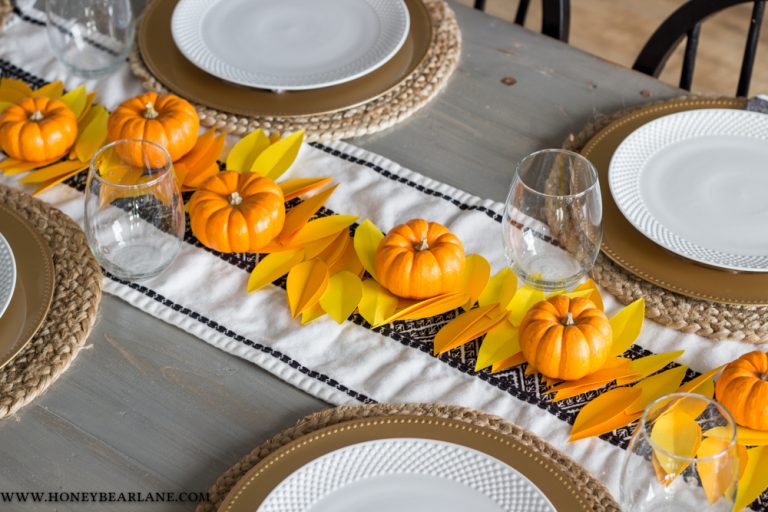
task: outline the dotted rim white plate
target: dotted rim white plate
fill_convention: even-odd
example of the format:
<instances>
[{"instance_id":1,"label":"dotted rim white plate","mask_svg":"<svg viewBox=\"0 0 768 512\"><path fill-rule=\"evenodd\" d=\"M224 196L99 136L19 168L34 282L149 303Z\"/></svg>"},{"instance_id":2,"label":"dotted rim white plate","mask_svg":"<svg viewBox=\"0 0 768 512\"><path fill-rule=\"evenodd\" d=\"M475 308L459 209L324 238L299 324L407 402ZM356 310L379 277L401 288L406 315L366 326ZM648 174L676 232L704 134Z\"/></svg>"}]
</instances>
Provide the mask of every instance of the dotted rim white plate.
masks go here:
<instances>
[{"instance_id":1,"label":"dotted rim white plate","mask_svg":"<svg viewBox=\"0 0 768 512\"><path fill-rule=\"evenodd\" d=\"M12 298L16 283L17 272L14 254L8 242L0 232L0 317L4 314Z\"/></svg>"},{"instance_id":2,"label":"dotted rim white plate","mask_svg":"<svg viewBox=\"0 0 768 512\"><path fill-rule=\"evenodd\" d=\"M407 39L410 23L408 10L403 0L254 0L180 0L173 12L171 30L174 41L183 55L195 65L210 74L227 81L251 87L275 90L300 90L321 88L346 82L374 71L393 57Z\"/></svg>"},{"instance_id":3,"label":"dotted rim white plate","mask_svg":"<svg viewBox=\"0 0 768 512\"><path fill-rule=\"evenodd\" d=\"M555 508L543 493L529 480L516 470L494 457L467 447L443 441L415 438L394 438L353 444L325 454L298 469L276 486L259 507L257 512L350 512L364 510L368 512L439 510L443 512L463 512L471 508L475 512L554 512Z\"/></svg>"},{"instance_id":4,"label":"dotted rim white plate","mask_svg":"<svg viewBox=\"0 0 768 512\"><path fill-rule=\"evenodd\" d=\"M699 263L728 270L752 272L768 272L768 194L764 191L768 186L768 114L730 109L698 109L661 117L638 128L621 143L612 157L609 168L609 187L617 206L630 223L652 241L672 252Z\"/></svg>"}]
</instances>

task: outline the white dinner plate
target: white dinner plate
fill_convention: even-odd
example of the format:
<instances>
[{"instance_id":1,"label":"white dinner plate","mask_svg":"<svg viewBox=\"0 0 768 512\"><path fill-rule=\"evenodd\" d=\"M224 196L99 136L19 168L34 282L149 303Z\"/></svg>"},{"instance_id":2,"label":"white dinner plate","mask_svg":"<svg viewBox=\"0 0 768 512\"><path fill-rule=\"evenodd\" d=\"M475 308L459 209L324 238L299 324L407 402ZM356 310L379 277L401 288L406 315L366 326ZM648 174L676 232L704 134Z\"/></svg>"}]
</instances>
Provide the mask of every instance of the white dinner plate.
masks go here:
<instances>
[{"instance_id":1,"label":"white dinner plate","mask_svg":"<svg viewBox=\"0 0 768 512\"><path fill-rule=\"evenodd\" d=\"M554 507L541 491L523 475L508 465L486 454L461 445L428 439L395 438L365 442L348 446L326 454L301 467L279 484L266 498L257 512L422 512L426 511L463 512L555 512Z\"/></svg>"},{"instance_id":2,"label":"white dinner plate","mask_svg":"<svg viewBox=\"0 0 768 512\"><path fill-rule=\"evenodd\" d=\"M320 88L349 81L371 72L392 58L405 41L409 28L409 15L404 0L180 0L173 12L171 27L173 39L184 56L201 69L224 80L252 87L279 90L296 90Z\"/></svg>"},{"instance_id":3,"label":"white dinner plate","mask_svg":"<svg viewBox=\"0 0 768 512\"><path fill-rule=\"evenodd\" d=\"M729 109L702 109L672 114L643 125L624 140L613 155L609 170L609 186L615 202L629 222L652 241L673 252L700 263L729 270L760 272L768 272L768 114Z\"/></svg>"},{"instance_id":4,"label":"white dinner plate","mask_svg":"<svg viewBox=\"0 0 768 512\"><path fill-rule=\"evenodd\" d=\"M12 298L16 282L16 268L15 259L9 243L0 232L0 317L5 312Z\"/></svg>"}]
</instances>

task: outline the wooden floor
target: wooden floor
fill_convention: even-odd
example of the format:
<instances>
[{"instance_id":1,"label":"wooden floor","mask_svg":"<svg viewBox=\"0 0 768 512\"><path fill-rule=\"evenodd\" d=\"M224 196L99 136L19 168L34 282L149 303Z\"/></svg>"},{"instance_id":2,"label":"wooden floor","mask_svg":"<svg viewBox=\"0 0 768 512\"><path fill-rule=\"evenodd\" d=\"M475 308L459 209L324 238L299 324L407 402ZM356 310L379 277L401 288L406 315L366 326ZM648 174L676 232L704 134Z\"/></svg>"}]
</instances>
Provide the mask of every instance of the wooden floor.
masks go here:
<instances>
[{"instance_id":1,"label":"wooden floor","mask_svg":"<svg viewBox=\"0 0 768 512\"><path fill-rule=\"evenodd\" d=\"M631 67L641 48L660 23L686 0L571 0L571 15L570 44L591 53L624 66ZM693 91L698 93L731 95L735 94L751 11L751 2L724 11L706 21L703 25L693 83ZM768 22L764 22L760 39L750 91L750 95L768 92ZM517 8L518 0L487 0L487 12L507 20L512 20ZM671 58L661 77L666 82L676 85L678 80L684 42ZM526 25L532 29L539 30L541 17L540 1L533 0ZM471 5L473 0L459 0L463 4Z\"/></svg>"}]
</instances>

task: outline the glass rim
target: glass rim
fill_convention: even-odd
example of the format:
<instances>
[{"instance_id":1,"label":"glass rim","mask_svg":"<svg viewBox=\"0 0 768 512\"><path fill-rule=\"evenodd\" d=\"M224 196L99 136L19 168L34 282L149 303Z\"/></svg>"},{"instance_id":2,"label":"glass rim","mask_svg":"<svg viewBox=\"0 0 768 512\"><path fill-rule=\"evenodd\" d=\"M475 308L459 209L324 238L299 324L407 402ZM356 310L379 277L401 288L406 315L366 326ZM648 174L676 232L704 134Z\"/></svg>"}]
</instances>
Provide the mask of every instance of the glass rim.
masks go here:
<instances>
[{"instance_id":1,"label":"glass rim","mask_svg":"<svg viewBox=\"0 0 768 512\"><path fill-rule=\"evenodd\" d=\"M599 186L599 179L596 168L592 162L581 154L566 149L550 148L546 148L529 154L520 159L515 166L515 171L514 176L519 177L519 181L525 188L533 193L543 197L554 198L577 198L590 192L597 186ZM551 153L555 153L569 156L586 162L588 168L592 179L592 183L582 191L574 194L550 194L538 190L530 186L520 175L520 170L524 162L539 156Z\"/></svg>"},{"instance_id":2,"label":"glass rim","mask_svg":"<svg viewBox=\"0 0 768 512\"><path fill-rule=\"evenodd\" d=\"M736 445L737 432L736 423L730 412L721 404L712 398L700 394L687 392L677 392L661 396L651 402L644 411L640 420L639 429L645 432L648 421L648 416L651 410L661 401L677 397L682 397L695 398L715 406L718 410L730 423L733 427L733 432L727 445L718 453L705 457L690 457L676 454L656 444L653 440L650 435L646 435L647 441L652 448L674 459L691 463L711 461L716 460L726 455L728 451Z\"/></svg>"},{"instance_id":3,"label":"glass rim","mask_svg":"<svg viewBox=\"0 0 768 512\"><path fill-rule=\"evenodd\" d=\"M90 161L89 166L89 175L98 181L113 187L127 189L144 188L149 187L154 185L164 178L169 173L173 170L173 163L169 153L163 146L152 141L144 139L126 138L122 138L114 141L108 144L103 146L96 151ZM129 185L115 183L101 176L94 168L94 163L97 157L107 150L119 145L128 142L136 142L153 146L161 150L167 157L169 163L163 166L164 170L157 176L151 180L141 184Z\"/></svg>"}]
</instances>

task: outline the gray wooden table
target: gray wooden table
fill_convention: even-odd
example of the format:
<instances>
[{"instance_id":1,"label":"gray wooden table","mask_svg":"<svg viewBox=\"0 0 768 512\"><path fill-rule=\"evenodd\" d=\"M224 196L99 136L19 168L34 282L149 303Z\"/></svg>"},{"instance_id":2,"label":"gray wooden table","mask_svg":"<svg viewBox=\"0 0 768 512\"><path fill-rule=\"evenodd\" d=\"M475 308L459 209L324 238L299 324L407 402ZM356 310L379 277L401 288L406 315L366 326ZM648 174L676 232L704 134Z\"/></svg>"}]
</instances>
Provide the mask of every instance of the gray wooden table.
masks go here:
<instances>
[{"instance_id":1,"label":"gray wooden table","mask_svg":"<svg viewBox=\"0 0 768 512\"><path fill-rule=\"evenodd\" d=\"M221 351L110 296L103 297L100 316L86 349L44 396L0 424L0 491L205 491L222 472L258 444L305 415L328 406L249 363ZM532 150L559 146L569 132L577 130L596 115L653 99L679 95L680 91L647 77L616 66L555 41L458 5L454 5L463 34L463 52L460 67L443 93L427 107L406 122L383 133L351 141L414 170L483 197L503 201L515 161ZM0 506L1 510L193 510L194 504L150 506L16 503ZM501 83L506 76L517 81L512 87Z\"/></svg>"}]
</instances>

